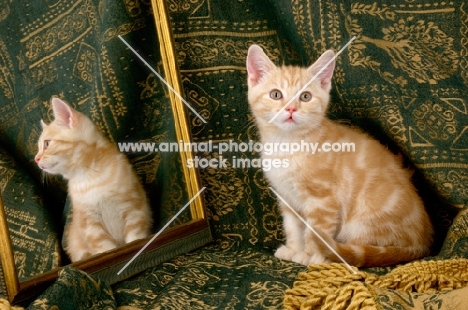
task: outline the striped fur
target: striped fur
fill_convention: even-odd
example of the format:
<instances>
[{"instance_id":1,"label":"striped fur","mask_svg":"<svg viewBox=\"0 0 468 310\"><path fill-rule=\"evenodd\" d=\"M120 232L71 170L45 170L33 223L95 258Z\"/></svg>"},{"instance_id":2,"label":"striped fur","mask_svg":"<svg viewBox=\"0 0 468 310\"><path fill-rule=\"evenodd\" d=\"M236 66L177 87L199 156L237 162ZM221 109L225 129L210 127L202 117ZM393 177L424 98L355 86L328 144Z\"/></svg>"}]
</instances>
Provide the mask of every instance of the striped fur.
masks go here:
<instances>
[{"instance_id":1,"label":"striped fur","mask_svg":"<svg viewBox=\"0 0 468 310\"><path fill-rule=\"evenodd\" d=\"M263 143L317 142L320 146L325 142L352 142L355 146L355 152L318 152L314 154L303 152L291 153L278 151L270 155L262 153L262 158L278 158L290 162L287 168L276 168L265 172L267 179L284 200L327 240L334 250L351 264L358 266L385 266L421 258L429 254L433 236L433 228L420 198L411 182L411 173L403 167L401 159L394 155L378 142L359 130L333 122L327 118L325 113L330 99L329 94L334 67L333 52L328 50L309 68L301 68L288 66L276 67L259 47L254 45L249 50L247 58L248 82L249 89L248 98ZM278 258L295 261L302 264L331 262L339 259L280 201L287 244L280 247L275 254ZM317 74L317 78L303 91L312 95L294 99L273 121L269 122L292 97ZM320 73L319 71L330 61L329 65Z\"/></svg>"},{"instance_id":2,"label":"striped fur","mask_svg":"<svg viewBox=\"0 0 468 310\"><path fill-rule=\"evenodd\" d=\"M46 173L62 175L68 182L68 191L72 204L72 218L69 228L66 232L66 251L73 262L86 258L91 255L107 251L135 240L143 238L149 235L151 231L152 218L145 192L125 155L118 151L117 147L103 136L96 126L86 116L72 108L58 98L53 98L52 105L55 119L49 126L42 122L43 131L38 142L38 152L34 159L40 168Z\"/></svg>"}]
</instances>

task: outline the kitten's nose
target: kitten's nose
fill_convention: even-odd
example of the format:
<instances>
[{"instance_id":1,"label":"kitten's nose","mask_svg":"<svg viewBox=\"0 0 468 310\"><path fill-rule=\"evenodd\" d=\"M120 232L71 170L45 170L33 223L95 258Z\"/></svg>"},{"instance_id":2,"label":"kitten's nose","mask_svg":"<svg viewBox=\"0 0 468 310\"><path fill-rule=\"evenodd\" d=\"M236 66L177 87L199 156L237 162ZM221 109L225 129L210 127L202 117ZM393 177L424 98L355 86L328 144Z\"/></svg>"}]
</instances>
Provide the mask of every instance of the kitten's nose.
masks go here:
<instances>
[{"instance_id":1,"label":"kitten's nose","mask_svg":"<svg viewBox=\"0 0 468 310\"><path fill-rule=\"evenodd\" d=\"M286 111L290 112L291 113L295 112L296 110L297 112L297 108L293 105L290 105L286 107Z\"/></svg>"},{"instance_id":2,"label":"kitten's nose","mask_svg":"<svg viewBox=\"0 0 468 310\"><path fill-rule=\"evenodd\" d=\"M40 157L36 155L35 158L36 163L40 163L39 162L41 158Z\"/></svg>"}]
</instances>

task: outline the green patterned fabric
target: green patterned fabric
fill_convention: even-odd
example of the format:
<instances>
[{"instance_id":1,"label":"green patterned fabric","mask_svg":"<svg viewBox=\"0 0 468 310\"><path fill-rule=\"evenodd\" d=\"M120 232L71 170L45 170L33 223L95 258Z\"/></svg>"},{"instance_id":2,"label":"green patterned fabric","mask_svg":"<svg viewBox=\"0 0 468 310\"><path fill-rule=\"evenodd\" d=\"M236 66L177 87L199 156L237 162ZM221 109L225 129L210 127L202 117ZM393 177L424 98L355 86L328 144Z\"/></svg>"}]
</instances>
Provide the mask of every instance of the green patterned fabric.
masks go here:
<instances>
[{"instance_id":1,"label":"green patterned fabric","mask_svg":"<svg viewBox=\"0 0 468 310\"><path fill-rule=\"evenodd\" d=\"M242 240L235 239L222 241L215 245L206 247L193 253L178 257L172 261L164 263L159 267L150 269L129 281L123 282L114 286L114 295L118 305L122 307L126 305L130 309L197 309L201 310L210 309L281 309L284 291L291 285L297 274L303 267L291 262L281 261L273 258L270 253L242 246Z\"/></svg>"},{"instance_id":2,"label":"green patterned fabric","mask_svg":"<svg viewBox=\"0 0 468 310\"><path fill-rule=\"evenodd\" d=\"M60 245L58 239L58 233L62 229L53 223L58 219L49 211L44 208L45 202L41 192L31 179L26 170L17 163L12 155L0 148L0 188L9 227L11 241L14 246L15 263L17 271L18 277L22 279L37 275L61 265Z\"/></svg>"},{"instance_id":3,"label":"green patterned fabric","mask_svg":"<svg viewBox=\"0 0 468 310\"><path fill-rule=\"evenodd\" d=\"M431 2L427 0L399 1L345 0L236 0L167 0L186 99L207 122L203 123L194 113L189 113L193 139L197 142L246 142L258 140L258 133L248 109L245 62L248 47L254 43L262 46L273 62L308 66L326 49L340 50L354 35L355 40L337 59L329 114L331 118L361 127L394 151L402 154L414 173L415 182L436 228L436 241L431 261L468 257L468 95L468 8L464 1ZM28 214L46 213L45 220L61 227L55 219L63 206L64 195L53 196L48 188L63 188L63 183L53 178L42 186L33 159L39 129L38 118L50 119L49 98L57 94L90 116L113 141L165 141L174 135L167 127L170 122L170 108L165 104L167 91L116 37L121 33L161 72L161 66L157 57L155 35L149 1L82 1L15 2L5 2L0 21L8 30L0 34L0 114L1 146L16 162L14 171L25 171L39 187L23 197L29 200L43 193L46 203L27 203ZM195 155L207 159L223 157L230 163L227 168L199 168L209 219L217 243L150 269L138 276L113 286L108 298L123 309L282 309L283 294L306 267L278 260L271 254L284 239L275 197L269 189L261 169L232 166L233 158L258 158L260 154L233 150L229 153L201 152ZM158 197L161 188L182 188L164 181L178 163L172 157L162 166L160 154L141 153L130 155L151 196ZM395 290L380 290L369 297L387 306L393 303L403 309L415 308L414 303L402 301L404 295ZM161 219L166 218L188 198L175 195L162 207ZM438 292L425 292L427 302L440 300ZM371 268L367 272L383 275L393 268ZM5 205L12 206L16 196L4 194ZM52 300L55 287L39 299ZM35 266L33 256L25 266ZM451 296L460 296L464 293L454 290ZM67 291L74 288L63 286L56 289ZM10 182L5 171L1 179Z\"/></svg>"},{"instance_id":4,"label":"green patterned fabric","mask_svg":"<svg viewBox=\"0 0 468 310\"><path fill-rule=\"evenodd\" d=\"M58 309L63 310L68 309L72 310L79 309L87 310L92 309L108 310L112 309L116 309L116 305L111 287L106 283L87 274L79 270L70 267L66 267L60 271L56 282L47 289L44 294L31 303L27 309Z\"/></svg>"}]
</instances>

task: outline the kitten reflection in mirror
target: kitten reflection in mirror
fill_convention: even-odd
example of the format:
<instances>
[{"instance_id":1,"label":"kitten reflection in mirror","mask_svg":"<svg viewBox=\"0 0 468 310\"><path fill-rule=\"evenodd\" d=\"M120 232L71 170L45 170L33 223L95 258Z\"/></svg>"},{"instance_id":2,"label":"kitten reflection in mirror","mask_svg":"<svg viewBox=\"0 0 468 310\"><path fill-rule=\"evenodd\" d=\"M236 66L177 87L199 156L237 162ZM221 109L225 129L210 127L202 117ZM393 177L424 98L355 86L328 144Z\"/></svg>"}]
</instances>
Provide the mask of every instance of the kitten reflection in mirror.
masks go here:
<instances>
[{"instance_id":1,"label":"kitten reflection in mirror","mask_svg":"<svg viewBox=\"0 0 468 310\"><path fill-rule=\"evenodd\" d=\"M333 122L325 116L330 99L332 76L335 64L333 51L326 51L311 67L276 66L258 45L252 45L249 50L246 63L248 76L248 101L259 131L261 143L317 143L320 147L326 143L354 143L354 152L317 152L313 154L307 150L294 153L277 151L270 154L262 154L262 158L286 160L289 164L287 168L275 168L265 172L265 176L278 194L314 228L341 257L353 266L387 266L421 258L429 254L433 236L433 229L430 220L411 180L411 172L404 168L401 160L378 142L359 130ZM340 262L337 256L321 241L280 200L279 204L282 214L286 243L277 249L275 256L281 259L291 260L302 264ZM281 110L297 93L298 95L285 109ZM316 78L306 87L310 80L318 74Z\"/></svg>"},{"instance_id":2,"label":"kitten reflection in mirror","mask_svg":"<svg viewBox=\"0 0 468 310\"><path fill-rule=\"evenodd\" d=\"M73 262L86 258L92 255L110 250L135 240L147 237L151 233L152 218L150 209L144 189L126 156L120 152L115 145L108 140L104 136L88 117L72 108L68 104L57 98L52 98L52 105L54 120L48 125L41 121L43 130L39 138L37 154L35 160L40 169L49 174L59 174L68 180L68 192L72 205L72 218L68 229L65 233L66 246L65 250Z\"/></svg>"}]
</instances>

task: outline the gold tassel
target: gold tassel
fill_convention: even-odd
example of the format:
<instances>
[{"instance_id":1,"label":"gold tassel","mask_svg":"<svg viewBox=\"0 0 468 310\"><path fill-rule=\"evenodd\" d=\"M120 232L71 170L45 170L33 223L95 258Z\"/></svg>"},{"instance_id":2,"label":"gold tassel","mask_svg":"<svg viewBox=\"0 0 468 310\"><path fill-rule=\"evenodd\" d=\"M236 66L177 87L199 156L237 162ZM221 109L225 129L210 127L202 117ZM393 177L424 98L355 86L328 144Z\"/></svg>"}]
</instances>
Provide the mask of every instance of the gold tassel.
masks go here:
<instances>
[{"instance_id":1,"label":"gold tassel","mask_svg":"<svg viewBox=\"0 0 468 310\"><path fill-rule=\"evenodd\" d=\"M430 294L438 292L444 292L462 288L468 286L468 259L452 259L436 261L418 261L397 267L387 274L380 276L355 269L356 273L352 273L345 265L336 263L332 264L309 265L309 271L298 274L299 280L294 283L293 287L285 292L284 303L285 309L325 309L329 310L352 309L377 309L375 298L378 289L382 293L382 289L402 291L411 293Z\"/></svg>"}]
</instances>

